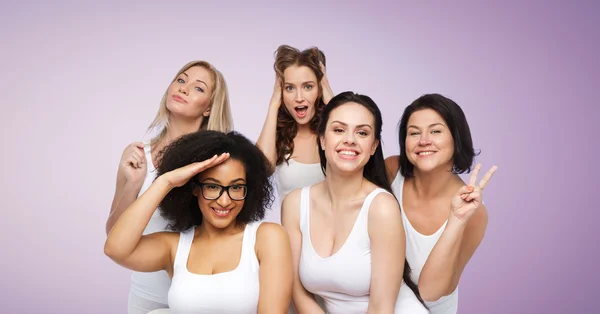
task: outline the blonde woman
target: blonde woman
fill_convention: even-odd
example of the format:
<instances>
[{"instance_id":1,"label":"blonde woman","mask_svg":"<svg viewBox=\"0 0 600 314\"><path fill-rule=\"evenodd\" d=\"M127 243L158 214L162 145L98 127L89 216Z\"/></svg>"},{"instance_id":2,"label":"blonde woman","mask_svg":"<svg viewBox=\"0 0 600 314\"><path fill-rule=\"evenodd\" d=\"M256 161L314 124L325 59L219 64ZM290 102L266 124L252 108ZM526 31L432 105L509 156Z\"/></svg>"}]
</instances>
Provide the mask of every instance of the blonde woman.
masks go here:
<instances>
[{"instance_id":1,"label":"blonde woman","mask_svg":"<svg viewBox=\"0 0 600 314\"><path fill-rule=\"evenodd\" d=\"M183 66L177 73L162 98L159 110L149 129L159 128L161 132L149 142L133 142L125 148L118 166L116 188L109 216L106 223L106 233L108 234L123 212L151 185L155 178L159 152L176 139L184 135L201 130L213 130L227 132L233 130L233 125L226 82L223 76L216 68L206 61L192 61ZM150 272L133 272L128 303L128 314L145 314L152 310L167 307L167 295L171 281L166 271ZM166 230L168 223L156 209L143 233L148 234Z\"/></svg>"}]
</instances>

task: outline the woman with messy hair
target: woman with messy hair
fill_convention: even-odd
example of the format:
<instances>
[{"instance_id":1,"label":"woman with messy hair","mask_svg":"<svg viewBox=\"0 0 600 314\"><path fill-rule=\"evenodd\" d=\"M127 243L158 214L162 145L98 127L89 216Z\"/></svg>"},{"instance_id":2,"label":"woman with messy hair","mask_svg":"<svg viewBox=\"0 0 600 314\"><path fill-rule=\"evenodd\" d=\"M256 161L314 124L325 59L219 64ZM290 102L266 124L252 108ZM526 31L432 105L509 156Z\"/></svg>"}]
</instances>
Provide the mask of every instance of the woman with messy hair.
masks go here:
<instances>
[{"instance_id":1,"label":"woman with messy hair","mask_svg":"<svg viewBox=\"0 0 600 314\"><path fill-rule=\"evenodd\" d=\"M165 270L173 280L168 295L168 305L171 313L285 313L290 305L293 274L290 247L286 232L280 225L261 221L273 200L273 191L269 179L269 165L262 152L245 137L235 132L225 134L217 131L200 131L179 138L162 151L156 179L148 189L123 212L109 234L105 246L105 253L118 264L139 272L151 272ZM172 230L144 235L143 232L157 206L161 214L169 223L168 228Z\"/></svg>"},{"instance_id":2,"label":"woman with messy hair","mask_svg":"<svg viewBox=\"0 0 600 314\"><path fill-rule=\"evenodd\" d=\"M285 44L277 48L274 67L276 74L275 84L266 119L257 143L268 159L271 167L271 171L275 172L278 191L278 196L282 199L291 191L297 188L310 185L324 180L324 176L320 167L316 132L319 121L319 114L323 108L333 96L325 71L326 58L323 52L315 47L301 51Z\"/></svg>"},{"instance_id":3,"label":"woman with messy hair","mask_svg":"<svg viewBox=\"0 0 600 314\"><path fill-rule=\"evenodd\" d=\"M148 188L155 178L156 172L155 166L158 160L158 152L178 137L200 130L213 130L225 132L232 130L233 124L229 101L227 84L222 73L207 61L191 61L183 66L172 79L162 98L158 112L148 130L157 129L158 135L149 141L131 143L123 151L118 169L114 196L106 224L107 235L122 213ZM167 295L171 282L167 273L163 271L156 272L132 272L128 301L128 314L145 314L150 310L166 307ZM158 210L155 210L143 233L147 234L165 230L167 223L160 215Z\"/></svg>"}]
</instances>

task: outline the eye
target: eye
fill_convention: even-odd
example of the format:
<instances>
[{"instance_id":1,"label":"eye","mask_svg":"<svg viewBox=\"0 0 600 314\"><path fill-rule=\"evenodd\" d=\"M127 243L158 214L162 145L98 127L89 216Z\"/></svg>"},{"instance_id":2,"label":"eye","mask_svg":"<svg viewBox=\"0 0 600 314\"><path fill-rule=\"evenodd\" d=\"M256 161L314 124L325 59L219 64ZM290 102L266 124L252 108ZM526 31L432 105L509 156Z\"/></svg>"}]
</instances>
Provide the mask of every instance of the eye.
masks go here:
<instances>
[{"instance_id":1,"label":"eye","mask_svg":"<svg viewBox=\"0 0 600 314\"><path fill-rule=\"evenodd\" d=\"M305 88L306 90L310 90L314 87L311 85L306 85Z\"/></svg>"},{"instance_id":2,"label":"eye","mask_svg":"<svg viewBox=\"0 0 600 314\"><path fill-rule=\"evenodd\" d=\"M178 77L177 82L182 84L186 82L182 79L180 78L179 78Z\"/></svg>"},{"instance_id":3,"label":"eye","mask_svg":"<svg viewBox=\"0 0 600 314\"><path fill-rule=\"evenodd\" d=\"M340 128L335 128L333 131L333 132L338 133L345 131L344 130Z\"/></svg>"},{"instance_id":4,"label":"eye","mask_svg":"<svg viewBox=\"0 0 600 314\"><path fill-rule=\"evenodd\" d=\"M218 190L220 187L218 185L210 184L205 184L204 187L205 189L212 190Z\"/></svg>"},{"instance_id":5,"label":"eye","mask_svg":"<svg viewBox=\"0 0 600 314\"><path fill-rule=\"evenodd\" d=\"M368 132L364 131L359 131L358 134L362 136L368 136L369 134Z\"/></svg>"},{"instance_id":6,"label":"eye","mask_svg":"<svg viewBox=\"0 0 600 314\"><path fill-rule=\"evenodd\" d=\"M288 92L289 91L293 90L293 86L289 85L285 86L285 88Z\"/></svg>"},{"instance_id":7,"label":"eye","mask_svg":"<svg viewBox=\"0 0 600 314\"><path fill-rule=\"evenodd\" d=\"M243 189L245 187L242 185L234 185L230 188L234 191L239 191Z\"/></svg>"},{"instance_id":8,"label":"eye","mask_svg":"<svg viewBox=\"0 0 600 314\"><path fill-rule=\"evenodd\" d=\"M417 132L410 132L409 135L412 136L418 135L421 133Z\"/></svg>"},{"instance_id":9,"label":"eye","mask_svg":"<svg viewBox=\"0 0 600 314\"><path fill-rule=\"evenodd\" d=\"M439 130L432 130L431 133L434 134L438 134L442 132Z\"/></svg>"},{"instance_id":10,"label":"eye","mask_svg":"<svg viewBox=\"0 0 600 314\"><path fill-rule=\"evenodd\" d=\"M203 93L205 91L200 87L196 87L195 89L198 91Z\"/></svg>"}]
</instances>

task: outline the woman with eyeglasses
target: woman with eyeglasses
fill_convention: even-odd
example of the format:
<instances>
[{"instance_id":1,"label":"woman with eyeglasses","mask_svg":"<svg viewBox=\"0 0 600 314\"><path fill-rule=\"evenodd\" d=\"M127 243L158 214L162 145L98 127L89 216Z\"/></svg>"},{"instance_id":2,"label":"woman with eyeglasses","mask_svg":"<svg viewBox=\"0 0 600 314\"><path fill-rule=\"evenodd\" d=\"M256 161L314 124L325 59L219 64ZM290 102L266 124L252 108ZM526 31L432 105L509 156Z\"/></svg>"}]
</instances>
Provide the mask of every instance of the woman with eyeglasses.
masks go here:
<instances>
[{"instance_id":1,"label":"woman with eyeglasses","mask_svg":"<svg viewBox=\"0 0 600 314\"><path fill-rule=\"evenodd\" d=\"M156 179L148 189L124 211L109 233L105 246L105 253L118 264L135 271L150 272L165 270L173 280L168 295L168 304L171 313L286 313L290 304L293 279L291 251L286 232L280 225L261 221L273 200L273 189L269 180L269 165L267 159L258 148L245 137L235 132L225 134L217 131L200 131L179 138L162 151ZM169 222L169 231L143 235L143 231L157 206L162 216Z\"/></svg>"}]
</instances>

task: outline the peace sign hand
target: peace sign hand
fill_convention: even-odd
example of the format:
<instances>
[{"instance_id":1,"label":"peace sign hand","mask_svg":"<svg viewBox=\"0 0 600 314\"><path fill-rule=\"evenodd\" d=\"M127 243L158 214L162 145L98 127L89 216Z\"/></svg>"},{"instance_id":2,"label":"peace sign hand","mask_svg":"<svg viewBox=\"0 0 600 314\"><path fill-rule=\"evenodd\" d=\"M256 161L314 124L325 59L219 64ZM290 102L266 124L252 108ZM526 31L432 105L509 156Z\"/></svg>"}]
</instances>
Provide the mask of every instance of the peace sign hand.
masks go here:
<instances>
[{"instance_id":1,"label":"peace sign hand","mask_svg":"<svg viewBox=\"0 0 600 314\"><path fill-rule=\"evenodd\" d=\"M195 162L190 164L168 172L161 176L166 181L170 188L180 187L187 183L190 179L199 173L205 170L215 166L221 163L229 158L229 153L224 153L220 155L215 155L211 158L200 162Z\"/></svg>"},{"instance_id":2,"label":"peace sign hand","mask_svg":"<svg viewBox=\"0 0 600 314\"><path fill-rule=\"evenodd\" d=\"M481 167L481 163L478 163L475 167L471 175L468 185L461 187L453 198L451 204L451 212L454 217L463 222L467 222L470 218L482 204L482 194L483 190L498 167L494 166L485 174L479 183L479 185L476 184L478 174Z\"/></svg>"}]
</instances>

